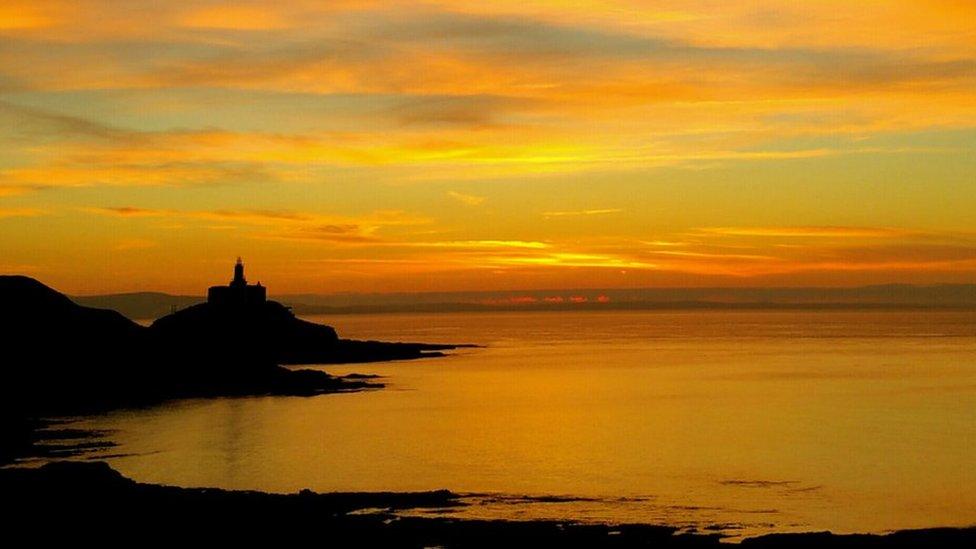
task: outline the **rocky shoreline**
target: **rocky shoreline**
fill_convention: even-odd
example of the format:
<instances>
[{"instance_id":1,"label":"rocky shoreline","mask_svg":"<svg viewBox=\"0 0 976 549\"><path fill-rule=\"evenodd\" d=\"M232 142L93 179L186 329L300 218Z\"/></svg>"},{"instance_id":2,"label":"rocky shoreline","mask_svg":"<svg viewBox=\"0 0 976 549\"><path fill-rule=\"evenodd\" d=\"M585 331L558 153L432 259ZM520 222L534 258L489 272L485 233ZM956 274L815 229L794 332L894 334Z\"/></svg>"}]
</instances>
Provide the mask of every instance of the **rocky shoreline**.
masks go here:
<instances>
[{"instance_id":1,"label":"rocky shoreline","mask_svg":"<svg viewBox=\"0 0 976 549\"><path fill-rule=\"evenodd\" d=\"M203 488L185 488L139 483L126 478L102 462L73 462L59 461L36 468L0 468L0 503L5 510L7 535L35 535L38 520L53 527L52 536L68 535L73 543L151 540L156 541L205 540L241 542L267 539L279 543L314 542L331 547L383 547L400 548L441 547L462 548L507 547L719 548L732 546L716 534L687 534L667 525L625 524L612 525L546 520L483 520L399 515L399 511L441 511L465 505L458 494L445 490L403 493L335 493L319 494L306 490L291 495ZM837 535L829 533L777 534L745 539L739 545L750 548L831 548L970 547L976 544L976 528L952 529L946 528L897 532L885 535ZM140 538L118 538L121 532L139 532Z\"/></svg>"}]
</instances>

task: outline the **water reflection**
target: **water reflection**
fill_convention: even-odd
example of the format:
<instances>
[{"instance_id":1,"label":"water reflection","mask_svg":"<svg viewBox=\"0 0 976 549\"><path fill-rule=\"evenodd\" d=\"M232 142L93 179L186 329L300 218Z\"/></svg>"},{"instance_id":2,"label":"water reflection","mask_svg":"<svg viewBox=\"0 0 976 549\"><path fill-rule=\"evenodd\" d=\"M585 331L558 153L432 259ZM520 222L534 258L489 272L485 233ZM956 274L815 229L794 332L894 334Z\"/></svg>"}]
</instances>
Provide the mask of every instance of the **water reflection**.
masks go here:
<instances>
[{"instance_id":1,"label":"water reflection","mask_svg":"<svg viewBox=\"0 0 976 549\"><path fill-rule=\"evenodd\" d=\"M113 430L121 453L138 454L112 460L113 466L136 479L182 485L271 490L423 490L444 488L467 493L479 503L455 512L477 516L551 517L668 523L749 533L771 530L877 531L976 522L976 353L976 316L970 313L659 312L649 313L351 316L324 319L350 337L488 344L442 360L329 367L331 373L374 372L387 376L388 390L312 398L260 398L178 402L165 407L93 418L85 426Z\"/></svg>"}]
</instances>

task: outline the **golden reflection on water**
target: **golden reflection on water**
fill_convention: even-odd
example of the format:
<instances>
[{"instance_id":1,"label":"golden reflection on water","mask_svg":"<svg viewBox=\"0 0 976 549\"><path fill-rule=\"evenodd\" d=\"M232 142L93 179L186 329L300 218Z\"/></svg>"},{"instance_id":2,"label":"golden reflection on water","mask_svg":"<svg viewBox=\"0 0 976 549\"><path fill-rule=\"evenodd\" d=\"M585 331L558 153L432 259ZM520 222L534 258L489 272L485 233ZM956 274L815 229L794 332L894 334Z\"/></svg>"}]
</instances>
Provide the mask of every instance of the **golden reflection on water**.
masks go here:
<instances>
[{"instance_id":1,"label":"golden reflection on water","mask_svg":"<svg viewBox=\"0 0 976 549\"><path fill-rule=\"evenodd\" d=\"M638 312L630 313L535 313L343 316L316 319L333 325L346 337L439 342L472 342L488 345L441 359L325 368L332 373L366 372L386 375L386 390L308 398L259 398L186 401L146 410L122 412L84 422L92 427L113 429L123 455L110 461L125 474L147 482L291 492L306 487L317 491L446 489L497 495L472 497L478 504L459 513L478 516L585 518L597 520L661 522L702 527L713 524L742 525L738 533L796 530L869 531L976 523L976 314L953 312L906 313L890 312ZM583 495L583 501L526 501L512 495Z\"/></svg>"}]
</instances>

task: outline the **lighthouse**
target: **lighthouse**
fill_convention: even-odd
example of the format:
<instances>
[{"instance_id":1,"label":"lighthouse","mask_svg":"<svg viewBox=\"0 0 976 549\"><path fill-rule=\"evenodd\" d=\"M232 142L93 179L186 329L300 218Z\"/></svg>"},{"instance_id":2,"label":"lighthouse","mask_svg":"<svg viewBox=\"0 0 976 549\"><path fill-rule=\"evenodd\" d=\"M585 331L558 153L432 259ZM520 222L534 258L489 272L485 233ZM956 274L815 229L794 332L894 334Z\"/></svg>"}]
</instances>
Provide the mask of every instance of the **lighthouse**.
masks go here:
<instances>
[{"instance_id":1,"label":"lighthouse","mask_svg":"<svg viewBox=\"0 0 976 549\"><path fill-rule=\"evenodd\" d=\"M234 277L229 286L234 287L247 287L246 279L244 275L244 265L242 259L238 257L235 265L234 272Z\"/></svg>"},{"instance_id":2,"label":"lighthouse","mask_svg":"<svg viewBox=\"0 0 976 549\"><path fill-rule=\"evenodd\" d=\"M243 260L239 256L234 267L234 275L232 281L226 286L211 286L208 291L208 303L217 306L233 306L237 307L264 303L267 299L266 288L259 283L252 285L248 285L245 276Z\"/></svg>"}]
</instances>

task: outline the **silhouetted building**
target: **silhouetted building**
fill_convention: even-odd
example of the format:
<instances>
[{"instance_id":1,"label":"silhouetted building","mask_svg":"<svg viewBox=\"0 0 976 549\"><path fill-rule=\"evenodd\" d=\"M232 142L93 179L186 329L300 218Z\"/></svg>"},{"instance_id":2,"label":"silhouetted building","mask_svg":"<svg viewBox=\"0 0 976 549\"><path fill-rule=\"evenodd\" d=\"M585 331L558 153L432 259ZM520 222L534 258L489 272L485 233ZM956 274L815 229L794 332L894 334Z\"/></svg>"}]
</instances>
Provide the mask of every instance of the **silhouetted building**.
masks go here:
<instances>
[{"instance_id":1,"label":"silhouetted building","mask_svg":"<svg viewBox=\"0 0 976 549\"><path fill-rule=\"evenodd\" d=\"M238 257L234 270L234 277L228 286L213 286L208 289L208 303L216 305L242 305L257 304L265 302L267 298L266 288L259 283L255 285L248 285L244 275L244 266L242 260Z\"/></svg>"}]
</instances>

